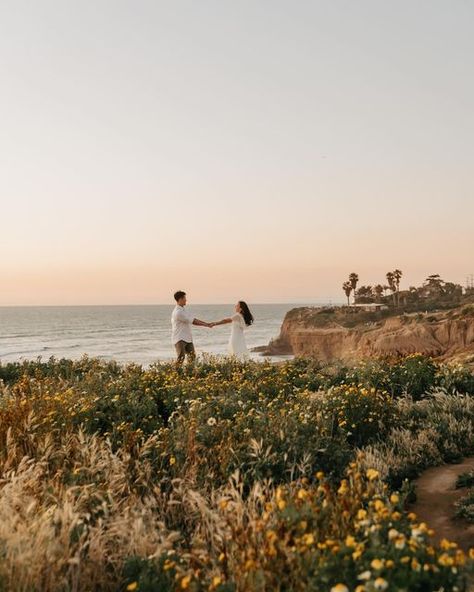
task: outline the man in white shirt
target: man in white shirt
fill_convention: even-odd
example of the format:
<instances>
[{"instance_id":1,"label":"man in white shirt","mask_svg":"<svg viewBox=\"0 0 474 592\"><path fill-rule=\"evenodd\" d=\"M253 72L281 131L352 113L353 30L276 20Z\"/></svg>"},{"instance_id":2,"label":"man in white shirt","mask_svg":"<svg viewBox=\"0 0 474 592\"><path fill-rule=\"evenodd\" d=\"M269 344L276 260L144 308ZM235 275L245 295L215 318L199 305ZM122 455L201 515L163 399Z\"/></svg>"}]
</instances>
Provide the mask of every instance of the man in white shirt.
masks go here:
<instances>
[{"instance_id":1,"label":"man in white shirt","mask_svg":"<svg viewBox=\"0 0 474 592\"><path fill-rule=\"evenodd\" d=\"M177 291L174 295L177 304L172 313L171 319L172 329L172 341L175 347L177 356L177 365L180 366L183 362L186 355L188 358L188 362L191 363L195 360L195 351L193 343L192 333L191 329L192 325L211 327L211 324L200 320L187 313L184 308L187 302L186 297L186 293L182 291Z\"/></svg>"}]
</instances>

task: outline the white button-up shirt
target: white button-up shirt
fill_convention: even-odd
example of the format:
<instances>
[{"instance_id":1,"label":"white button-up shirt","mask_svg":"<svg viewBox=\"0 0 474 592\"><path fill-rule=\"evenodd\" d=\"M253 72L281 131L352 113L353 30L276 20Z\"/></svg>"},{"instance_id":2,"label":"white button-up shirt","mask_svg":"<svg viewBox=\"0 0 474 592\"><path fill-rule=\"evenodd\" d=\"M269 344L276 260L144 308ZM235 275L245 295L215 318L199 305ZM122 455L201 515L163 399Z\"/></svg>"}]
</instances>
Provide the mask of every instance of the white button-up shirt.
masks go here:
<instances>
[{"instance_id":1,"label":"white button-up shirt","mask_svg":"<svg viewBox=\"0 0 474 592\"><path fill-rule=\"evenodd\" d=\"M184 341L191 344L193 340L191 328L193 323L194 317L186 312L183 306L177 305L174 309L171 316L172 332L172 343L175 344L180 341Z\"/></svg>"}]
</instances>

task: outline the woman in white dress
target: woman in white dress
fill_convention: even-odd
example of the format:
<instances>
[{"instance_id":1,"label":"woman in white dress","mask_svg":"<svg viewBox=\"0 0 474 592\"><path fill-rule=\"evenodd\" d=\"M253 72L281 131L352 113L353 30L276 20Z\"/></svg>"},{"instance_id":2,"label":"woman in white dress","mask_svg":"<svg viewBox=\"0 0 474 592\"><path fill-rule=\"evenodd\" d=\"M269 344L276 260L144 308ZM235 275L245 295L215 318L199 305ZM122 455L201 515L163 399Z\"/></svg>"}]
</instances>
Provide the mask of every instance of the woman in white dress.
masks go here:
<instances>
[{"instance_id":1,"label":"woman in white dress","mask_svg":"<svg viewBox=\"0 0 474 592\"><path fill-rule=\"evenodd\" d=\"M243 301L239 301L235 307L235 314L229 317L216 322L210 323L213 326L228 324L232 324L231 329L231 333L228 347L230 355L234 356L240 359L244 360L249 358L249 353L246 344L244 330L253 323L254 319L247 304Z\"/></svg>"}]
</instances>

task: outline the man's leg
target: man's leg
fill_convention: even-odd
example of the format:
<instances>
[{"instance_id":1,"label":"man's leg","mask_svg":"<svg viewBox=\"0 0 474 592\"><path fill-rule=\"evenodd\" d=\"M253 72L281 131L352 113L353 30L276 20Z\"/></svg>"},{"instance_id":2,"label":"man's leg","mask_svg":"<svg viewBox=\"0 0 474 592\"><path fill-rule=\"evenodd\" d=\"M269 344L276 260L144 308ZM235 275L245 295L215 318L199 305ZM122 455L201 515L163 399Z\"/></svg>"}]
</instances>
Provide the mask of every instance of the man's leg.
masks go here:
<instances>
[{"instance_id":1,"label":"man's leg","mask_svg":"<svg viewBox=\"0 0 474 592\"><path fill-rule=\"evenodd\" d=\"M194 362L196 357L195 350L193 343L186 343L185 346L185 350L188 360L188 364L193 364Z\"/></svg>"},{"instance_id":2,"label":"man's leg","mask_svg":"<svg viewBox=\"0 0 474 592\"><path fill-rule=\"evenodd\" d=\"M177 356L176 364L179 368L181 366L185 358L186 350L186 342L182 341L178 341L175 345L176 354Z\"/></svg>"}]
</instances>

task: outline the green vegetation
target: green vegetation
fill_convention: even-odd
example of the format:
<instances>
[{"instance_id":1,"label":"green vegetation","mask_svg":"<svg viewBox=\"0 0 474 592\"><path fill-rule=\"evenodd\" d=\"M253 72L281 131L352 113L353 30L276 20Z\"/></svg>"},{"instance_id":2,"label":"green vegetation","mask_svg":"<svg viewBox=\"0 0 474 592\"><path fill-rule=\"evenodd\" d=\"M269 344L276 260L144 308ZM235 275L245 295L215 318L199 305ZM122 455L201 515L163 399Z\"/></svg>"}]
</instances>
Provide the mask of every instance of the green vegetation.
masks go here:
<instances>
[{"instance_id":1,"label":"green vegetation","mask_svg":"<svg viewBox=\"0 0 474 592\"><path fill-rule=\"evenodd\" d=\"M474 490L472 487L467 494L456 503L456 517L464 519L471 523L474 523Z\"/></svg>"},{"instance_id":2,"label":"green vegetation","mask_svg":"<svg viewBox=\"0 0 474 592\"><path fill-rule=\"evenodd\" d=\"M456 488L470 488L467 493L456 504L456 516L466 520L471 523L474 523L474 470L460 475L459 476L456 483Z\"/></svg>"},{"instance_id":3,"label":"green vegetation","mask_svg":"<svg viewBox=\"0 0 474 592\"><path fill-rule=\"evenodd\" d=\"M126 367L90 359L0 365L0 589L38 591L92 590L295 591L452 590L463 590L472 562L452 543L433 544L431 529L404 510L410 480L427 467L474 453L474 376L461 366L442 365L418 355L396 360L364 362L352 367L324 366L310 360L299 359L279 364L203 360L194 367L180 370L165 364L144 369L134 364Z\"/></svg>"},{"instance_id":4,"label":"green vegetation","mask_svg":"<svg viewBox=\"0 0 474 592\"><path fill-rule=\"evenodd\" d=\"M445 305L443 309L436 301L423 302L423 304L403 307L403 309L389 308L373 311L361 308L349 307L337 307L329 306L318 308L305 307L292 309L285 317L286 321L297 321L302 327L315 328L327 328L333 325L348 328L372 329L377 326L382 326L382 322L390 317L399 316L402 321L407 323L413 321L433 323L448 319L452 320L469 318L474 316L474 297L470 297L473 303L467 301L463 306L452 308Z\"/></svg>"},{"instance_id":5,"label":"green vegetation","mask_svg":"<svg viewBox=\"0 0 474 592\"><path fill-rule=\"evenodd\" d=\"M470 487L474 486L474 469L473 471L467 472L460 475L458 477L456 484L456 488L461 488Z\"/></svg>"},{"instance_id":6,"label":"green vegetation","mask_svg":"<svg viewBox=\"0 0 474 592\"><path fill-rule=\"evenodd\" d=\"M358 274L350 273L348 281L343 283L342 288L347 299L347 304L350 305L350 297L352 293L354 304L380 304L392 309L392 313L426 311L443 310L461 306L463 303L470 304L474 303L474 290L471 286L464 289L461 285L445 281L437 274L429 275L421 287L410 286L407 290L400 291L400 285L403 274L401 270L397 269L386 274L386 284L362 285L357 289L359 278Z\"/></svg>"}]
</instances>

